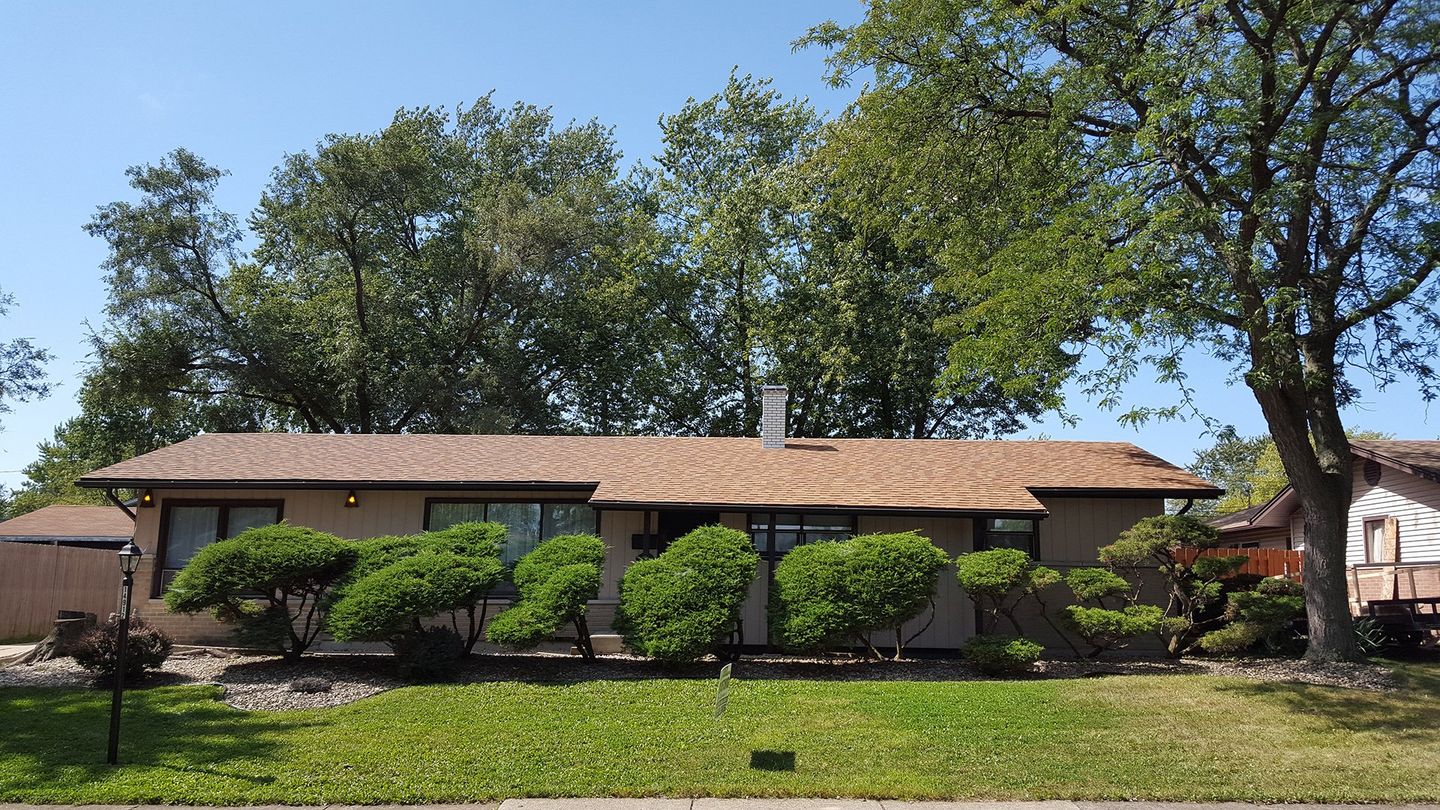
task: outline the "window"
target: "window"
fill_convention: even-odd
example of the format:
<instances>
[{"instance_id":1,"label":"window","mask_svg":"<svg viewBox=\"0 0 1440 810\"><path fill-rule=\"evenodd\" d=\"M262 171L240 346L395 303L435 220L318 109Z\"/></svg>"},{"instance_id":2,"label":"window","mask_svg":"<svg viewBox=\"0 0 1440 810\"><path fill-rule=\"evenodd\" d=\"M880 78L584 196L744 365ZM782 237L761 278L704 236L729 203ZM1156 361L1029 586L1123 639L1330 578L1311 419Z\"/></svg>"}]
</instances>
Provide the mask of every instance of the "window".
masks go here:
<instances>
[{"instance_id":1,"label":"window","mask_svg":"<svg viewBox=\"0 0 1440 810\"><path fill-rule=\"evenodd\" d=\"M205 501L167 500L162 511L161 547L158 555L161 560L152 593L157 596L167 588L174 577L201 548L217 540L235 536L247 529L270 525L280 522L283 506L283 501Z\"/></svg>"},{"instance_id":2,"label":"window","mask_svg":"<svg viewBox=\"0 0 1440 810\"><path fill-rule=\"evenodd\" d=\"M1366 563L1396 562L1396 557L1387 551L1387 527L1391 519L1386 516L1364 519L1363 526L1365 557Z\"/></svg>"},{"instance_id":3,"label":"window","mask_svg":"<svg viewBox=\"0 0 1440 810\"><path fill-rule=\"evenodd\" d=\"M1033 519L995 518L984 518L976 521L976 531L975 546L977 550L1004 548L1018 549L1028 554L1034 559L1039 559L1037 536L1037 521Z\"/></svg>"},{"instance_id":4,"label":"window","mask_svg":"<svg viewBox=\"0 0 1440 810\"><path fill-rule=\"evenodd\" d=\"M426 530L439 530L462 522L489 521L507 526L507 536L501 552L502 562L511 566L542 541L565 534L598 532L597 512L587 504L574 502L554 503L459 500L432 500L428 500L424 526Z\"/></svg>"},{"instance_id":5,"label":"window","mask_svg":"<svg viewBox=\"0 0 1440 810\"><path fill-rule=\"evenodd\" d=\"M772 515L775 519L773 557L778 558L797 546L824 540L848 540L854 533L854 517L843 515L806 515L781 513ZM756 513L749 516L750 533L756 549L764 556L771 556L769 541L771 513Z\"/></svg>"}]
</instances>

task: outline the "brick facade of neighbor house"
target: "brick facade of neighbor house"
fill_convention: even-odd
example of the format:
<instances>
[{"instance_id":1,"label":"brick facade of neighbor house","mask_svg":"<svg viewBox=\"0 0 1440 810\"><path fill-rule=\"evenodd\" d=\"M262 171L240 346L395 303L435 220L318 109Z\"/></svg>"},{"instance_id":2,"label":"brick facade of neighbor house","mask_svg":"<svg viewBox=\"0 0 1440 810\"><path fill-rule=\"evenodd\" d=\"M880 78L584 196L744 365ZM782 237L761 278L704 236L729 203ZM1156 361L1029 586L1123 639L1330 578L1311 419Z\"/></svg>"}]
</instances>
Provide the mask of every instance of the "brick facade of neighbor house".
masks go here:
<instances>
[{"instance_id":1,"label":"brick facade of neighbor house","mask_svg":"<svg viewBox=\"0 0 1440 810\"><path fill-rule=\"evenodd\" d=\"M743 642L765 645L769 572L791 527L801 543L805 525L844 526L843 535L916 530L953 556L976 549L977 540L1005 520L1008 530L1033 526L1034 551L1043 563L1062 568L1096 563L1096 550L1144 516L1162 514L1165 497L1213 497L1219 490L1131 445L1069 442L972 442L791 439L778 449L762 448L757 439L703 439L542 437L257 435L203 436L84 477L88 486L134 486L150 492L153 507L137 509L136 540L147 553L140 574L139 613L182 641L224 643L229 631L206 616L180 617L164 613L159 572L167 537L181 530L165 524L173 510L207 504L274 505L284 520L353 539L418 532L426 528L427 514L447 515L484 508L491 519L514 520L517 514L565 515L564 520L586 520L592 509L607 550L601 593L591 608L590 626L597 632L609 631L625 567L700 520L753 532L763 554L743 615ZM913 649L955 650L975 632L975 611L947 570L939 582L936 613L915 621ZM359 503L345 506L352 489Z\"/></svg>"}]
</instances>

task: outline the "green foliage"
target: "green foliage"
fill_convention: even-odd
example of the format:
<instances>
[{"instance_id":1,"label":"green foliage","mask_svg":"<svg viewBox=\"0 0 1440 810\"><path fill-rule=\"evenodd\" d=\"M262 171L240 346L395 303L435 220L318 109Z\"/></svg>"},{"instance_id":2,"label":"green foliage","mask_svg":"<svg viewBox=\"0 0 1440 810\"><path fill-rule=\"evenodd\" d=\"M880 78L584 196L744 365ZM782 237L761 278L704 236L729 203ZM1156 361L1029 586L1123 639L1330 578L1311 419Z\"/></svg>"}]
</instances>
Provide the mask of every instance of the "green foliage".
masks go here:
<instances>
[{"instance_id":1,"label":"green foliage","mask_svg":"<svg viewBox=\"0 0 1440 810\"><path fill-rule=\"evenodd\" d=\"M229 396L268 404L265 427L343 432L550 432L566 426L618 433L641 420L646 396L628 393L650 375L632 374L634 358L652 356L646 305L627 269L649 229L636 208L638 198L619 176L619 153L608 129L595 121L558 126L548 110L520 103L505 109L486 96L465 107L402 109L379 132L329 135L286 154L244 221L215 205L224 173L183 148L128 173L138 199L103 205L87 229L108 244L106 325L96 333L98 373L146 403L177 397L204 404Z\"/></svg>"},{"instance_id":2,"label":"green foliage","mask_svg":"<svg viewBox=\"0 0 1440 810\"><path fill-rule=\"evenodd\" d=\"M344 593L330 608L328 628L335 638L344 641L390 641L417 628L420 620L475 605L503 580L504 568L496 555L467 555L422 551L366 574L345 588Z\"/></svg>"},{"instance_id":3,"label":"green foliage","mask_svg":"<svg viewBox=\"0 0 1440 810\"><path fill-rule=\"evenodd\" d=\"M1233 430L1222 431L1214 446L1199 451L1187 469L1228 491L1221 499L1195 501L1189 514L1201 518L1232 513L1268 502L1288 485L1288 478L1273 439L1264 434L1248 437L1237 436ZM1347 439L1392 439L1393 435L1377 431L1363 430L1346 430Z\"/></svg>"},{"instance_id":4,"label":"green foliage","mask_svg":"<svg viewBox=\"0 0 1440 810\"><path fill-rule=\"evenodd\" d=\"M507 531L502 524L470 522L416 535L378 537L356 542L358 558L345 582L333 590L329 630L341 640L388 641L394 650L417 643L411 636L422 632L422 620L448 612L453 626L459 628L464 613L463 653L468 654L481 635L487 596L505 577L505 568L498 555Z\"/></svg>"},{"instance_id":5,"label":"green foliage","mask_svg":"<svg viewBox=\"0 0 1440 810\"><path fill-rule=\"evenodd\" d=\"M1291 623L1305 616L1303 589L1299 583L1281 577L1271 577L1263 580L1253 590L1233 592L1228 595L1225 616L1230 624L1201 636L1198 643L1202 648L1213 653L1238 654L1262 644L1269 652L1283 651Z\"/></svg>"},{"instance_id":6,"label":"green foliage","mask_svg":"<svg viewBox=\"0 0 1440 810\"><path fill-rule=\"evenodd\" d=\"M1120 609L1111 609L1078 605L1069 605L1062 609L1063 622L1070 630L1091 646L1091 656L1097 656L1108 650L1124 646L1129 640L1139 636L1153 633L1160 629L1164 618L1161 608L1151 605L1128 605Z\"/></svg>"},{"instance_id":7,"label":"green foliage","mask_svg":"<svg viewBox=\"0 0 1440 810\"><path fill-rule=\"evenodd\" d=\"M207 545L195 554L164 595L168 610L189 614L210 609L218 619L235 624L249 642L279 650L291 658L301 655L322 631L328 606L327 591L347 575L357 556L354 545L336 536L299 526L283 523L246 530L239 535Z\"/></svg>"},{"instance_id":8,"label":"green foliage","mask_svg":"<svg viewBox=\"0 0 1440 810\"><path fill-rule=\"evenodd\" d=\"M396 658L398 672L402 677L412 681L425 682L445 680L457 670L466 653L465 641L458 632L448 626L429 626L417 631L406 633L396 638L392 644Z\"/></svg>"},{"instance_id":9,"label":"green foliage","mask_svg":"<svg viewBox=\"0 0 1440 810\"><path fill-rule=\"evenodd\" d=\"M148 672L162 668L174 645L168 635L137 617L129 621L124 680L132 684L141 680ZM118 618L112 618L103 624L89 631L81 638L73 656L76 662L94 676L98 685L112 685L117 669L120 641Z\"/></svg>"},{"instance_id":10,"label":"green foliage","mask_svg":"<svg viewBox=\"0 0 1440 810\"><path fill-rule=\"evenodd\" d=\"M1009 675L1028 673L1043 651L1043 646L1022 637L987 635L977 635L968 640L961 651L964 657L983 673L994 675Z\"/></svg>"},{"instance_id":11,"label":"green foliage","mask_svg":"<svg viewBox=\"0 0 1440 810\"><path fill-rule=\"evenodd\" d=\"M0 342L0 415L11 412L11 401L24 402L48 396L50 388L45 378L44 364L51 359L51 354L46 350L37 346L28 338L14 338ZM13 296L0 291L0 318L6 316L14 302Z\"/></svg>"},{"instance_id":12,"label":"green foliage","mask_svg":"<svg viewBox=\"0 0 1440 810\"><path fill-rule=\"evenodd\" d=\"M1353 629L1356 639L1357 649L1366 657L1374 656L1380 652L1389 644L1390 640L1382 625L1372 617L1367 616L1356 618L1353 623Z\"/></svg>"},{"instance_id":13,"label":"green foliage","mask_svg":"<svg viewBox=\"0 0 1440 810\"><path fill-rule=\"evenodd\" d=\"M594 655L585 618L589 601L595 599L600 589L606 548L601 539L592 535L577 534L557 536L540 544L516 564L512 577L519 594L518 600L491 620L487 630L487 637L491 643L521 649L532 648L550 637L567 624L575 626L578 647L586 658L593 659Z\"/></svg>"},{"instance_id":14,"label":"green foliage","mask_svg":"<svg viewBox=\"0 0 1440 810\"><path fill-rule=\"evenodd\" d=\"M1196 643L1198 630L1221 617L1211 615L1224 590L1222 579L1238 570L1248 559L1243 556L1209 557L1196 555L1203 550L1216 547L1220 541L1219 532L1204 522L1190 516L1162 515L1144 518L1122 533L1115 542L1099 549L1099 558L1111 567L1141 573L1147 570L1156 570L1163 578L1167 599L1160 631L1172 656L1179 656Z\"/></svg>"},{"instance_id":15,"label":"green foliage","mask_svg":"<svg viewBox=\"0 0 1440 810\"><path fill-rule=\"evenodd\" d=\"M817 542L791 550L776 566L774 587L769 607L772 632L782 645L792 649L816 650L858 641L872 653L878 655L868 636L874 631L888 631L894 635L896 659L902 655L905 642L901 626L919 615L932 601L939 573L948 564L948 556L925 537L912 533L862 535L846 541Z\"/></svg>"},{"instance_id":16,"label":"green foliage","mask_svg":"<svg viewBox=\"0 0 1440 810\"><path fill-rule=\"evenodd\" d=\"M1023 636L1024 632L1018 620L1017 611L1028 600L1033 600L1041 607L1041 615L1045 617L1045 605L1040 593L1061 581L1059 573L1047 567L1037 566L1027 553L1014 549L992 549L960 555L955 562L957 582L985 616L986 620L980 629L982 633L993 633L1001 617L1005 617L1014 629L1017 636Z\"/></svg>"},{"instance_id":17,"label":"green foliage","mask_svg":"<svg viewBox=\"0 0 1440 810\"><path fill-rule=\"evenodd\" d=\"M1095 567L1073 568L1065 577L1066 583L1078 600L1102 603L1107 599L1122 598L1130 594L1133 586L1126 580L1111 570Z\"/></svg>"},{"instance_id":18,"label":"green foliage","mask_svg":"<svg viewBox=\"0 0 1440 810\"><path fill-rule=\"evenodd\" d=\"M720 526L702 526L670 544L658 557L633 563L626 571L620 583L620 602L614 626L624 636L626 644L636 651L668 662L693 661L714 651L738 628L741 609L755 575L759 559L747 534Z\"/></svg>"},{"instance_id":19,"label":"green foliage","mask_svg":"<svg viewBox=\"0 0 1440 810\"><path fill-rule=\"evenodd\" d=\"M1432 180L1440 139L1440 21L1427 0L1226 4L1149 0L1019 4L966 0L941 4L877 0L856 25L821 24L802 43L830 48L831 81L842 85L858 74L874 77L829 138L825 149L857 217L869 228L927 248L958 305L946 322L957 337L948 357L953 374L988 373L1010 393L1034 396L1063 409L1067 382L1108 408L1120 408L1135 376L1154 373L1177 390L1170 402L1139 402L1119 417L1127 424L1198 414L1190 357L1201 353L1227 360L1254 396L1307 511L1331 515L1307 540L1307 554L1325 560L1312 580L1312 657L1335 659L1352 655L1343 576L1343 508L1350 462L1341 409L1357 397L1356 371L1384 381L1410 376L1431 396L1437 381L1440 303L1440 189ZM1078 345L1104 360L1089 364Z\"/></svg>"}]
</instances>

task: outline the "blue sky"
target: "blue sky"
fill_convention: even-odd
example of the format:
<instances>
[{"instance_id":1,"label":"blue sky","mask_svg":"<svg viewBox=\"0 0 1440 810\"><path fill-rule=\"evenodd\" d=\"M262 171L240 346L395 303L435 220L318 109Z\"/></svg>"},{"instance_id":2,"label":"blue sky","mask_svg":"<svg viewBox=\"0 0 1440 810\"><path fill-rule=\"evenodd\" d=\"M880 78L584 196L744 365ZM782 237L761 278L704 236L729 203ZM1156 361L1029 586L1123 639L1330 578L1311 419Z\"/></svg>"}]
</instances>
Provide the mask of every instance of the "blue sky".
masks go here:
<instances>
[{"instance_id":1,"label":"blue sky","mask_svg":"<svg viewBox=\"0 0 1440 810\"><path fill-rule=\"evenodd\" d=\"M77 410L73 397L86 360L85 321L98 322L105 295L99 269L104 246L80 230L97 205L129 196L123 170L183 145L233 173L221 186L220 203L236 214L246 214L283 153L307 148L326 133L377 130L399 107L464 103L493 90L499 103L522 101L551 106L560 120L596 118L613 127L628 162L650 156L658 147L657 117L721 89L731 69L772 78L783 93L809 97L820 111L839 111L855 92L825 87L820 52L792 52L790 43L816 21L859 19L858 2L833 2L621 3L92 3L0 4L0 155L0 285L18 304L0 324L0 339L28 336L55 352L49 370L56 392L45 402L16 404L0 433L0 483L15 486L37 443ZM1159 423L1138 434L1075 395L1070 406L1082 417L1076 429L1046 423L1032 430L1057 437L1131 440L1181 464L1207 442L1198 423ZM1440 435L1440 414L1431 417L1409 385L1382 395L1368 391L1349 422L1420 439ZM1191 373L1207 413L1248 433L1263 429L1257 408L1246 389L1225 387L1225 367L1198 358ZM1169 401L1169 391L1142 381L1133 388L1137 402Z\"/></svg>"}]
</instances>

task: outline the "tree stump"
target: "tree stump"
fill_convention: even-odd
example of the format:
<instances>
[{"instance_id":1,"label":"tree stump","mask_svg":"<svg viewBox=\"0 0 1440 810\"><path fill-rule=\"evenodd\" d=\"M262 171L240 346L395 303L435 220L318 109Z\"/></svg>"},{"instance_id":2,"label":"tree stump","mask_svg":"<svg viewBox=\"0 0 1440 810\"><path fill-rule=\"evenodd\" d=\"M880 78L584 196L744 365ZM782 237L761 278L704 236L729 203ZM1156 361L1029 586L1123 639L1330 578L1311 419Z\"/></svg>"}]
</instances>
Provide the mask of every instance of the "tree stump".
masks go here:
<instances>
[{"instance_id":1,"label":"tree stump","mask_svg":"<svg viewBox=\"0 0 1440 810\"><path fill-rule=\"evenodd\" d=\"M0 662L0 665L11 666L23 664L27 665L73 655L83 635L97 624L96 615L75 611L62 611L58 613L50 634L27 653L9 662Z\"/></svg>"}]
</instances>

